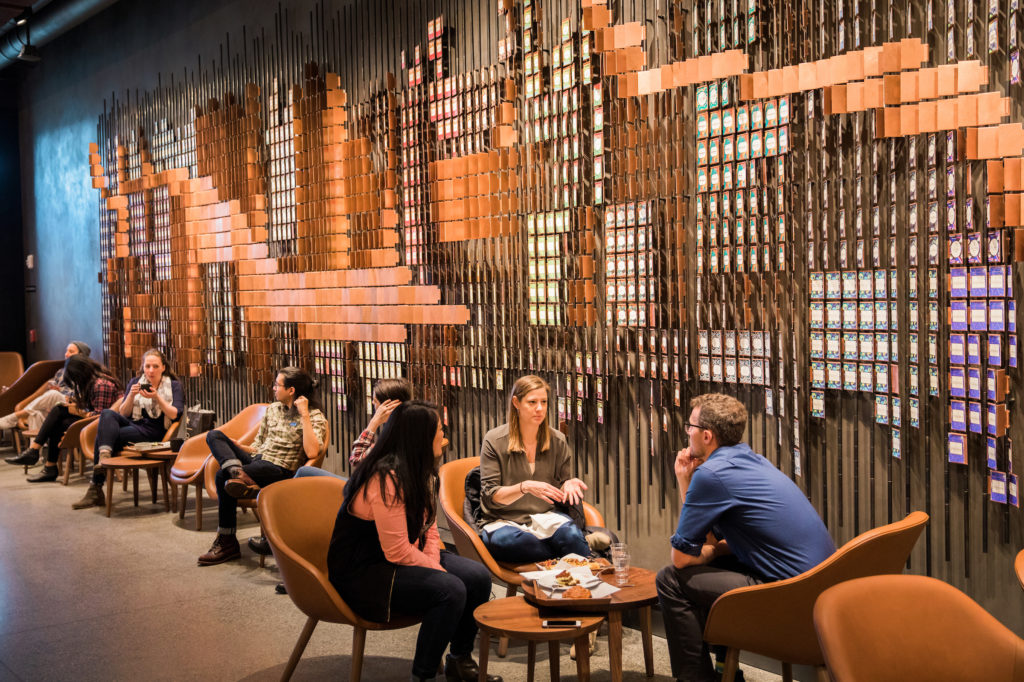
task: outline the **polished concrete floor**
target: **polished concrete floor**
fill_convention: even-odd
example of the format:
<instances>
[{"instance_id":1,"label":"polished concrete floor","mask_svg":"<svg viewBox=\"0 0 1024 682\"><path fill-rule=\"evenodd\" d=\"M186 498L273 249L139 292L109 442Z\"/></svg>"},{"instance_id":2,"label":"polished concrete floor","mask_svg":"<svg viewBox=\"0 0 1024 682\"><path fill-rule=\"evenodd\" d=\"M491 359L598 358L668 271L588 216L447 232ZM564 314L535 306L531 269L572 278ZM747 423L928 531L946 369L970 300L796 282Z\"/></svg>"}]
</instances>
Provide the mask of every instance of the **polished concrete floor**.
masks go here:
<instances>
[{"instance_id":1,"label":"polished concrete floor","mask_svg":"<svg viewBox=\"0 0 1024 682\"><path fill-rule=\"evenodd\" d=\"M133 508L130 494L116 486L113 516L106 519L103 509L71 510L71 504L82 496L86 482L73 474L71 485L26 483L22 468L0 462L0 682L11 680L278 680L305 619L287 597L274 594L278 576L271 558L264 570L243 545L243 559L220 566L197 568L196 557L208 549L214 537L216 510L207 504L203 532L194 531L194 508L191 496L184 521L147 501L148 484L144 482L141 506ZM348 679L352 628L323 623L315 630L293 680ZM368 633L363 680L408 680L416 628ZM507 658L500 659L492 652L490 670L510 682L526 679L526 646L514 643ZM624 644L625 680L645 680L639 633L627 628ZM592 680L609 680L606 639L600 637L592 666ZM670 680L665 640L655 637L656 680ZM241 518L239 537L243 540L259 531L250 514ZM746 679L758 682L780 679L774 675L744 665ZM538 647L537 680L548 679L547 649ZM575 680L575 667L564 645L561 665L564 679ZM0 448L0 457L13 453L9 448Z\"/></svg>"}]
</instances>

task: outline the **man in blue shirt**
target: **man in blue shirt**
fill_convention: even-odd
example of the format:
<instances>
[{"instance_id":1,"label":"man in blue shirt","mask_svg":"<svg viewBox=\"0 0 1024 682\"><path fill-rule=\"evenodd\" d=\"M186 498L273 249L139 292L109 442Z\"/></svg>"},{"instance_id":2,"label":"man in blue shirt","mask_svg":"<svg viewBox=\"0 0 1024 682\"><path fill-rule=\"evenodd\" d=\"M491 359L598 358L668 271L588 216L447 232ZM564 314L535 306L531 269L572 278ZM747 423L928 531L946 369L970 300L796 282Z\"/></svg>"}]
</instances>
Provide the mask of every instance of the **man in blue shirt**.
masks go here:
<instances>
[{"instance_id":1,"label":"man in blue shirt","mask_svg":"<svg viewBox=\"0 0 1024 682\"><path fill-rule=\"evenodd\" d=\"M817 513L801 490L772 464L741 442L747 419L746 409L737 399L721 394L704 394L693 399L687 428L690 447L678 452L674 466L682 507L676 532L671 538L672 565L661 569L656 582L665 625L673 676L689 682L717 679L702 632L709 611L716 598L734 588L789 578L812 568L836 551L833 541Z\"/></svg>"}]
</instances>

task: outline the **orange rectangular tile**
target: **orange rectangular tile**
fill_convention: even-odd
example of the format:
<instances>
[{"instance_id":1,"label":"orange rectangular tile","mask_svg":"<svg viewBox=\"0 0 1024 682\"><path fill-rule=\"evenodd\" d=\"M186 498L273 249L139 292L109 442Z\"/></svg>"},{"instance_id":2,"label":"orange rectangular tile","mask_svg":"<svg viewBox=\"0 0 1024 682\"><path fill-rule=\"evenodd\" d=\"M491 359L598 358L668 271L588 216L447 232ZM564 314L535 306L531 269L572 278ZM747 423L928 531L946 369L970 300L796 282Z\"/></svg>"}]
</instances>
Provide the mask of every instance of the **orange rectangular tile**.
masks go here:
<instances>
[{"instance_id":1,"label":"orange rectangular tile","mask_svg":"<svg viewBox=\"0 0 1024 682\"><path fill-rule=\"evenodd\" d=\"M791 66L787 66L782 69L782 89L780 94L792 94L800 91L800 84L799 69L796 64Z\"/></svg>"},{"instance_id":2,"label":"orange rectangular tile","mask_svg":"<svg viewBox=\"0 0 1024 682\"><path fill-rule=\"evenodd\" d=\"M820 87L818 83L818 65L814 62L800 63L797 68L797 91L808 91Z\"/></svg>"},{"instance_id":3,"label":"orange rectangular tile","mask_svg":"<svg viewBox=\"0 0 1024 682\"><path fill-rule=\"evenodd\" d=\"M898 75L899 81L899 98L901 103L911 103L920 100L919 91L919 72L902 72Z\"/></svg>"},{"instance_id":4,"label":"orange rectangular tile","mask_svg":"<svg viewBox=\"0 0 1024 682\"><path fill-rule=\"evenodd\" d=\"M957 91L957 66L954 64L948 64L937 67L937 96L944 97L955 95Z\"/></svg>"},{"instance_id":5,"label":"orange rectangular tile","mask_svg":"<svg viewBox=\"0 0 1024 682\"><path fill-rule=\"evenodd\" d=\"M952 130L958 128L957 113L957 106L952 106L946 102L937 102L937 130Z\"/></svg>"},{"instance_id":6,"label":"orange rectangular tile","mask_svg":"<svg viewBox=\"0 0 1024 682\"><path fill-rule=\"evenodd\" d=\"M885 81L881 78L873 78L864 81L864 106L866 109L879 108L885 106Z\"/></svg>"},{"instance_id":7,"label":"orange rectangular tile","mask_svg":"<svg viewBox=\"0 0 1024 682\"><path fill-rule=\"evenodd\" d=\"M847 110L850 112L864 111L866 107L865 103L864 82L860 81L851 82L846 85L846 98Z\"/></svg>"},{"instance_id":8,"label":"orange rectangular tile","mask_svg":"<svg viewBox=\"0 0 1024 682\"><path fill-rule=\"evenodd\" d=\"M1005 192L1017 192L1024 191L1024 159L1017 157L1010 157L1003 160L1003 183Z\"/></svg>"},{"instance_id":9,"label":"orange rectangular tile","mask_svg":"<svg viewBox=\"0 0 1024 682\"><path fill-rule=\"evenodd\" d=\"M782 69L773 69L767 72L768 82L766 94L767 97L776 97L783 94L783 73Z\"/></svg>"},{"instance_id":10,"label":"orange rectangular tile","mask_svg":"<svg viewBox=\"0 0 1024 682\"><path fill-rule=\"evenodd\" d=\"M957 120L958 126L978 126L978 102L976 98L968 96L963 97L959 97L954 101L949 104L955 105L957 110Z\"/></svg>"},{"instance_id":11,"label":"orange rectangular tile","mask_svg":"<svg viewBox=\"0 0 1024 682\"><path fill-rule=\"evenodd\" d=\"M918 128L920 133L933 132L939 131L938 122L938 102L923 102L918 105Z\"/></svg>"}]
</instances>

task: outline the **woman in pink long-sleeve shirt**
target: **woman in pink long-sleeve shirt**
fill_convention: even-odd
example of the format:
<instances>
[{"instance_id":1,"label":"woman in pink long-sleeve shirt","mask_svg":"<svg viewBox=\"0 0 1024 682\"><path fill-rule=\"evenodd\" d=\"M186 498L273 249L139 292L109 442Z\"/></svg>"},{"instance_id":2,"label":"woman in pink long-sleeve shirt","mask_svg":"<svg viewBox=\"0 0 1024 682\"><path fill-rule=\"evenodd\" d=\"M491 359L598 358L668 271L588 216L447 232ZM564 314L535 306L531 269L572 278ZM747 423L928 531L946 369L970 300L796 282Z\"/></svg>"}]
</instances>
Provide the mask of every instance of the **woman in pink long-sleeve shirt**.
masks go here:
<instances>
[{"instance_id":1,"label":"woman in pink long-sleeve shirt","mask_svg":"<svg viewBox=\"0 0 1024 682\"><path fill-rule=\"evenodd\" d=\"M444 649L449 649L444 668L446 680L477 680L478 670L472 654L477 628L472 611L490 598L491 585L490 574L481 564L442 550L436 524L436 464L445 444L442 425L436 407L418 400L397 405L376 441L347 484L327 555L330 581L353 610L370 621L389 622L395 614L418 617L422 620L412 666L413 680L434 680ZM488 675L489 682L502 682L500 677Z\"/></svg>"}]
</instances>

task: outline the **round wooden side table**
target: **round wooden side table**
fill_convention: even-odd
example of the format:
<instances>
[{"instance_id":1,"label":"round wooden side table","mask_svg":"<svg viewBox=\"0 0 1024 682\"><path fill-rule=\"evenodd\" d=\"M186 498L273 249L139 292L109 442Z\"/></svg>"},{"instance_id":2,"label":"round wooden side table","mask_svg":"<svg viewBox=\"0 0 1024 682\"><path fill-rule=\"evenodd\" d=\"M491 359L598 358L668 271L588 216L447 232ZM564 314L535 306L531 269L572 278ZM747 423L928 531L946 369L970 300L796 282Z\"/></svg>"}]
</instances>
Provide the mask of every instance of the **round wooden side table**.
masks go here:
<instances>
[{"instance_id":1,"label":"round wooden side table","mask_svg":"<svg viewBox=\"0 0 1024 682\"><path fill-rule=\"evenodd\" d=\"M559 642L563 640L574 640L577 655L576 662L578 680L589 680L589 634L597 630L604 620L604 615L573 615L570 619L581 621L581 627L557 628L544 628L537 608L525 601L523 597L508 597L485 602L474 611L474 616L480 628L481 637L479 662L480 682L485 682L491 637L496 636L525 640L528 644L528 682L533 682L536 657L536 642L549 642L551 681L558 681L560 657Z\"/></svg>"}]
</instances>

